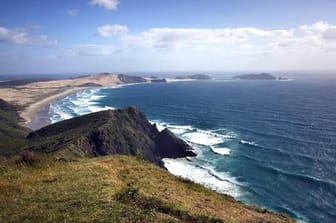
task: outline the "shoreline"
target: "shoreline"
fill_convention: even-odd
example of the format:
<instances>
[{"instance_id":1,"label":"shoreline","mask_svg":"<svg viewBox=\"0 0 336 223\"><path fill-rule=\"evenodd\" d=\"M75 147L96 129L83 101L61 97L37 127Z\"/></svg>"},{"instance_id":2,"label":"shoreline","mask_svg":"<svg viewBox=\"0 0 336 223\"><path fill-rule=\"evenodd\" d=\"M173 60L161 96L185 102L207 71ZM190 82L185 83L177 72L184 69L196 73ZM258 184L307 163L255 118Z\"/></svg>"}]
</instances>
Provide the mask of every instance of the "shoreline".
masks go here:
<instances>
[{"instance_id":1,"label":"shoreline","mask_svg":"<svg viewBox=\"0 0 336 223\"><path fill-rule=\"evenodd\" d=\"M52 102L58 99L63 98L69 95L77 92L83 90L88 89L88 87L74 87L70 88L65 90L65 91L54 94L44 98L41 100L30 104L21 111L19 113L20 117L25 121L20 122L19 124L24 127L31 128L29 129L35 130L39 128L40 127L42 127L40 123L41 121L37 116L38 113L46 109L46 107L50 105L51 103ZM47 123L45 124L49 124L51 123Z\"/></svg>"},{"instance_id":2,"label":"shoreline","mask_svg":"<svg viewBox=\"0 0 336 223\"><path fill-rule=\"evenodd\" d=\"M80 91L89 89L98 88L106 88L120 86L125 86L141 84L147 84L151 82L147 82L145 83L120 83L110 84L109 86L93 87L72 87L62 92L58 93L54 92L54 94L44 98L40 101L31 103L21 111L19 111L19 113L20 117L25 120L21 122L18 124L32 130L36 130L43 127L48 125L52 123L48 120L46 120L46 116L44 114L49 106L53 101L67 97L67 96Z\"/></svg>"}]
</instances>

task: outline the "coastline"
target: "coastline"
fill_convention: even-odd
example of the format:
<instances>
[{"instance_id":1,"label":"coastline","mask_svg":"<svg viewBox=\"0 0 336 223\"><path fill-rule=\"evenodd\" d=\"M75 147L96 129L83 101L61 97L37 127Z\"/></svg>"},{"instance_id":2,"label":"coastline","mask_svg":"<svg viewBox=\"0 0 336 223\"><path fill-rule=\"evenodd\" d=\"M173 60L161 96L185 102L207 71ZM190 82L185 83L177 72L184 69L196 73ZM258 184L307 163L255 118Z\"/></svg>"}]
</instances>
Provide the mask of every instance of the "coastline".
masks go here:
<instances>
[{"instance_id":1,"label":"coastline","mask_svg":"<svg viewBox=\"0 0 336 223\"><path fill-rule=\"evenodd\" d=\"M236 200L248 204L256 204L254 203L249 203L248 199L243 197L244 196L244 192L236 181L235 177L229 174L216 172L216 169L212 168L198 168L197 165L193 165L192 160L188 159L183 163L177 163L176 159L174 160L164 160L169 162L164 164L167 171L176 176L182 177L192 181L200 184L206 187L219 193L228 195L232 197ZM205 132L204 133L205 129L199 129L194 126L186 126L186 124L179 126L178 127L178 123L163 123L158 120L151 119L151 121L156 123L163 124L156 126L163 127L172 127L171 131L178 135L184 133L188 133L189 138L183 138L181 139L196 141L196 143L199 142L199 138L201 138L203 144L209 141L214 143L218 141L218 138L226 139L235 136L229 135L231 134L225 132L221 133L218 132L218 129L213 132ZM297 219L301 219L300 215L292 210L288 210L291 212L285 212L290 214ZM269 210L281 212L281 210L275 210L274 207L266 206L259 206L257 207L266 208ZM103 107L106 105L114 106L114 104L106 104L101 107ZM224 154L218 154L215 156L224 156ZM181 174L182 171L188 174ZM237 138L238 142L242 139ZM191 136L197 137L192 139ZM225 153L226 157L228 155Z\"/></svg>"},{"instance_id":2,"label":"coastline","mask_svg":"<svg viewBox=\"0 0 336 223\"><path fill-rule=\"evenodd\" d=\"M80 91L93 88L94 87L70 87L67 89L63 90L63 92L55 92L53 93L55 94L44 97L44 99L41 95L42 100L38 101L36 101L28 105L24 110L20 112L20 116L24 118L23 116L25 116L25 122L21 123L26 127L30 127L30 126L34 121L38 124L41 125L47 125L51 123L46 123L41 120L41 113L42 115L46 115L49 109L49 105L54 101L58 99L64 98L71 94L73 94L79 91ZM216 191L218 192L217 190L213 188L206 184L203 184L206 187ZM170 173L174 175L179 175L169 170L167 167L167 169ZM110 87L121 85L125 85L123 84L113 84L115 85L110 85ZM195 182L200 183L202 184L201 182L197 182L197 180L193 179L188 179ZM223 193L228 195L233 196L229 193ZM218 193L222 193L224 192L220 192ZM236 198L233 199L237 200Z\"/></svg>"},{"instance_id":3,"label":"coastline","mask_svg":"<svg viewBox=\"0 0 336 223\"><path fill-rule=\"evenodd\" d=\"M25 127L27 127L33 129L33 130L38 128L41 127L40 119L37 117L37 113L42 111L45 110L50 103L56 100L77 92L83 90L88 89L88 87L73 87L60 92L59 92L46 97L39 101L30 104L21 111L19 113L20 117L25 121L20 122L19 124ZM43 123L46 124L51 124L49 123Z\"/></svg>"}]
</instances>

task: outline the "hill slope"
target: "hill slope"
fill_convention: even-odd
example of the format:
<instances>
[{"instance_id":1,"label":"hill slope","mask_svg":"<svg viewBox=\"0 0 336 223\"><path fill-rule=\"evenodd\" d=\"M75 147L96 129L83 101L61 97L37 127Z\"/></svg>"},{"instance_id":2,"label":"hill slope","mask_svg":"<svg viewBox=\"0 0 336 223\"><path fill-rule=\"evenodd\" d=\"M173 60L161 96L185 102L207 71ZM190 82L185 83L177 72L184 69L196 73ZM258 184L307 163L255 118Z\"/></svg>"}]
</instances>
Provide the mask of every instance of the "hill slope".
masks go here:
<instances>
[{"instance_id":1,"label":"hill slope","mask_svg":"<svg viewBox=\"0 0 336 223\"><path fill-rule=\"evenodd\" d=\"M25 136L28 134L29 130L17 124L20 120L20 117L17 112L15 106L12 105L1 99L0 100L0 155L8 155L12 154L16 152L18 148L25 144L26 142Z\"/></svg>"},{"instance_id":2,"label":"hill slope","mask_svg":"<svg viewBox=\"0 0 336 223\"><path fill-rule=\"evenodd\" d=\"M5 166L0 167L0 222L121 222L125 223L132 222L144 223L155 222L193 222L214 223L257 222L262 223L279 222L295 222L284 215L278 214L248 206L236 201L231 197L213 192L201 186L174 176L164 170L135 157L115 155L89 159L83 159L76 162L55 162L47 161L33 167L23 166L19 167Z\"/></svg>"}]
</instances>

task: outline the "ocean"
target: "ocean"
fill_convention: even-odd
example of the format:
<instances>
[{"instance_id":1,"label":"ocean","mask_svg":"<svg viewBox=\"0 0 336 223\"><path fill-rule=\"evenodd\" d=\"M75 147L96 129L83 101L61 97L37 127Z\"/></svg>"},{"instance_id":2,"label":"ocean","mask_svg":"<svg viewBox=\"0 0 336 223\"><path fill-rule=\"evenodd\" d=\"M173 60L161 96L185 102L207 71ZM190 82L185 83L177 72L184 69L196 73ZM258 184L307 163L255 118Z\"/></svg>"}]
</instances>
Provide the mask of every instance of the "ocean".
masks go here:
<instances>
[{"instance_id":1,"label":"ocean","mask_svg":"<svg viewBox=\"0 0 336 223\"><path fill-rule=\"evenodd\" d=\"M263 81L210 80L167 83L127 85L108 88L89 89L56 101L51 104L47 115L53 123L80 115L106 109L121 108L132 104L143 110L149 120L156 123L159 129L168 128L181 138L191 144L197 154L195 158L172 159L164 159L166 168L172 173L193 180L219 192L228 194L243 202L286 213L300 221L313 223L317 222L336 223L336 82L319 80Z\"/></svg>"}]
</instances>

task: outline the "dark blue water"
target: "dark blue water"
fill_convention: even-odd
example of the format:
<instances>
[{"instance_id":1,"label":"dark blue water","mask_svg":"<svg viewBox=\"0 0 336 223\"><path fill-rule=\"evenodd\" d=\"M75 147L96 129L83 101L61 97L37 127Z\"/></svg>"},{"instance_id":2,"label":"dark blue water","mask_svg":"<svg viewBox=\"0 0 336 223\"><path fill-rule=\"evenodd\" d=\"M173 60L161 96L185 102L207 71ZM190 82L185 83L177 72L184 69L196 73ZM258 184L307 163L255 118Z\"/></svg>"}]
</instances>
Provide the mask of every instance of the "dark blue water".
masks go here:
<instances>
[{"instance_id":1,"label":"dark blue water","mask_svg":"<svg viewBox=\"0 0 336 223\"><path fill-rule=\"evenodd\" d=\"M144 111L148 118L170 129L194 146L198 155L195 159L171 161L167 159L167 168L174 173L193 179L219 191L228 193L245 202L287 213L295 218L310 222L336 223L336 82L329 81L195 81L164 84L149 84L126 86L121 88L103 89L78 94L56 102L54 107L59 107L50 113L56 119L67 115L74 116L108 106L120 108L129 105L136 105Z\"/></svg>"}]
</instances>

